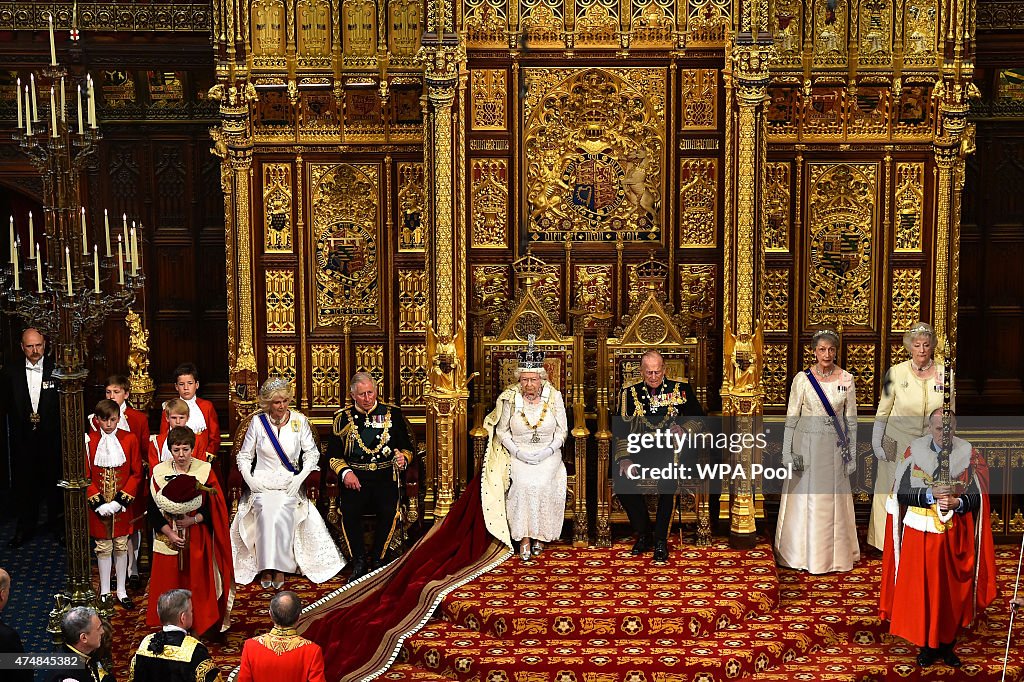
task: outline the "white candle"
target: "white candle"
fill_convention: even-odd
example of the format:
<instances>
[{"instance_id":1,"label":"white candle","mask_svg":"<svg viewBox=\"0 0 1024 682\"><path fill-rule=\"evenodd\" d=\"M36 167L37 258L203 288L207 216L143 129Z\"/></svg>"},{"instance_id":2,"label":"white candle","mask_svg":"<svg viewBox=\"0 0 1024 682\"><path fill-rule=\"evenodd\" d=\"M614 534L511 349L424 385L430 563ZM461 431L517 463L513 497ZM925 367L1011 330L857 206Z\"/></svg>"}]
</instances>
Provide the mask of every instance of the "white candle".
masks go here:
<instances>
[{"instance_id":1,"label":"white candle","mask_svg":"<svg viewBox=\"0 0 1024 682\"><path fill-rule=\"evenodd\" d=\"M137 264L138 258L138 250L136 228L132 226L131 233L131 254L132 268L131 273L134 277L138 272Z\"/></svg>"},{"instance_id":2,"label":"white candle","mask_svg":"<svg viewBox=\"0 0 1024 682\"><path fill-rule=\"evenodd\" d=\"M71 268L70 253L69 247L65 247L66 282L67 284L67 294L69 297L73 297L72 280Z\"/></svg>"},{"instance_id":3,"label":"white candle","mask_svg":"<svg viewBox=\"0 0 1024 682\"><path fill-rule=\"evenodd\" d=\"M111 242L110 233L109 218L107 209L104 209L105 240L106 251L105 255L108 257L112 256L111 249Z\"/></svg>"},{"instance_id":4,"label":"white candle","mask_svg":"<svg viewBox=\"0 0 1024 682\"><path fill-rule=\"evenodd\" d=\"M10 248L9 262L12 263L14 262L15 235L15 229L14 218L12 214L10 217L10 227L9 250Z\"/></svg>"},{"instance_id":5,"label":"white candle","mask_svg":"<svg viewBox=\"0 0 1024 682\"><path fill-rule=\"evenodd\" d=\"M86 215L85 208L81 206L81 224L82 242L82 246L83 250L82 257L87 257L87 253L88 249L87 244L87 236Z\"/></svg>"},{"instance_id":6,"label":"white candle","mask_svg":"<svg viewBox=\"0 0 1024 682\"><path fill-rule=\"evenodd\" d=\"M62 122L66 122L66 94L65 81L62 75L60 82L60 118Z\"/></svg>"},{"instance_id":7,"label":"white candle","mask_svg":"<svg viewBox=\"0 0 1024 682\"><path fill-rule=\"evenodd\" d=\"M54 87L51 86L50 100L51 126L51 138L58 138L57 121L57 107Z\"/></svg>"},{"instance_id":8,"label":"white candle","mask_svg":"<svg viewBox=\"0 0 1024 682\"><path fill-rule=\"evenodd\" d=\"M55 66L57 65L55 44L53 16L51 12L48 18L49 28L49 39L51 59L50 66Z\"/></svg>"},{"instance_id":9,"label":"white candle","mask_svg":"<svg viewBox=\"0 0 1024 682\"><path fill-rule=\"evenodd\" d=\"M124 246L120 235L118 235L118 283L122 285L124 284L124 272L123 263L124 259L123 246Z\"/></svg>"},{"instance_id":10,"label":"white candle","mask_svg":"<svg viewBox=\"0 0 1024 682\"><path fill-rule=\"evenodd\" d=\"M98 246L94 244L94 293L98 295L100 292L99 263L98 254Z\"/></svg>"},{"instance_id":11,"label":"white candle","mask_svg":"<svg viewBox=\"0 0 1024 682\"><path fill-rule=\"evenodd\" d=\"M38 113L36 89L34 74L31 74L30 80L31 90L30 89L31 95L32 120L35 122L39 122Z\"/></svg>"},{"instance_id":12,"label":"white candle","mask_svg":"<svg viewBox=\"0 0 1024 682\"><path fill-rule=\"evenodd\" d=\"M37 279L37 290L39 294L43 293L43 282L42 269L41 256L38 244L35 244Z\"/></svg>"},{"instance_id":13,"label":"white candle","mask_svg":"<svg viewBox=\"0 0 1024 682\"><path fill-rule=\"evenodd\" d=\"M80 83L77 87L78 110L77 112L78 134L84 134L83 117L82 89Z\"/></svg>"},{"instance_id":14,"label":"white candle","mask_svg":"<svg viewBox=\"0 0 1024 682\"><path fill-rule=\"evenodd\" d=\"M20 282L20 269L18 249L19 245L16 241L13 253L13 262L14 284L14 290L18 291L21 289Z\"/></svg>"},{"instance_id":15,"label":"white candle","mask_svg":"<svg viewBox=\"0 0 1024 682\"><path fill-rule=\"evenodd\" d=\"M97 127L96 121L95 94L93 82L90 74L88 77L88 97L89 103L88 107L89 123L90 127L94 129Z\"/></svg>"},{"instance_id":16,"label":"white candle","mask_svg":"<svg viewBox=\"0 0 1024 682\"><path fill-rule=\"evenodd\" d=\"M125 256L126 262L130 262L131 258L129 237L127 221L125 212L122 214L123 226L123 241L125 249Z\"/></svg>"},{"instance_id":17,"label":"white candle","mask_svg":"<svg viewBox=\"0 0 1024 682\"><path fill-rule=\"evenodd\" d=\"M33 249L35 244L34 233L34 226L33 215L31 210L28 215L29 233L29 259L35 258Z\"/></svg>"},{"instance_id":18,"label":"white candle","mask_svg":"<svg viewBox=\"0 0 1024 682\"><path fill-rule=\"evenodd\" d=\"M25 108L26 136L32 136L32 123L31 108L29 90L29 86L25 85Z\"/></svg>"},{"instance_id":19,"label":"white candle","mask_svg":"<svg viewBox=\"0 0 1024 682\"><path fill-rule=\"evenodd\" d=\"M17 128L20 129L23 127L23 112L21 96L21 81L19 76L17 79L16 93L17 107Z\"/></svg>"}]
</instances>

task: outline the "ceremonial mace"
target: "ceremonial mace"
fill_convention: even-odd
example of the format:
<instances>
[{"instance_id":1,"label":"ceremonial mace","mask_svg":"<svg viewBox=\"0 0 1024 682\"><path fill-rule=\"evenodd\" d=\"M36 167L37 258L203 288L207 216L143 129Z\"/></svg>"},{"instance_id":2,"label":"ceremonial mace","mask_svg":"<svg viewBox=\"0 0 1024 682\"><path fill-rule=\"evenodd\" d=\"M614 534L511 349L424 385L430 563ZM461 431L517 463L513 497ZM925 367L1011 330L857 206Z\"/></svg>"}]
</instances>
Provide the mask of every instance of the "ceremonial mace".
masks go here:
<instances>
[{"instance_id":1,"label":"ceremonial mace","mask_svg":"<svg viewBox=\"0 0 1024 682\"><path fill-rule=\"evenodd\" d=\"M947 494L960 494L965 489L962 481L952 479L950 473L950 455L952 447L952 423L953 413L951 408L952 400L952 390L951 386L954 373L953 369L955 361L950 351L948 340L943 345L944 360L942 373L943 387L942 424L942 438L941 451L938 456L939 472L934 482L938 488L947 488Z\"/></svg>"}]
</instances>

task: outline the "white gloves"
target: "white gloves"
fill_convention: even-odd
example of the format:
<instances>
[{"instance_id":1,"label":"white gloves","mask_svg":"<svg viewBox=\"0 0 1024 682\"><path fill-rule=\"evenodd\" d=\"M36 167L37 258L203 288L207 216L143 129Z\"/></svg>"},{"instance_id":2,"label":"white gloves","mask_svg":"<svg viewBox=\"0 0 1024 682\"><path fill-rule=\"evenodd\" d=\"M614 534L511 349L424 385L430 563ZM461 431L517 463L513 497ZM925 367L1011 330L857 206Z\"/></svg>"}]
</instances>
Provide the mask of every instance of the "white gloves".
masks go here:
<instances>
[{"instance_id":1,"label":"white gloves","mask_svg":"<svg viewBox=\"0 0 1024 682\"><path fill-rule=\"evenodd\" d=\"M250 467L244 462L240 462L239 470L249 490L254 493L266 492L266 488L258 483L252 475L250 471Z\"/></svg>"},{"instance_id":2,"label":"white gloves","mask_svg":"<svg viewBox=\"0 0 1024 682\"><path fill-rule=\"evenodd\" d=\"M286 489L288 495L292 497L297 497L309 473L304 471L298 474L293 476Z\"/></svg>"},{"instance_id":3,"label":"white gloves","mask_svg":"<svg viewBox=\"0 0 1024 682\"><path fill-rule=\"evenodd\" d=\"M880 461L886 461L887 457L882 447L882 441L886 426L886 422L881 420L876 420L873 424L871 443L874 456Z\"/></svg>"},{"instance_id":4,"label":"white gloves","mask_svg":"<svg viewBox=\"0 0 1024 682\"><path fill-rule=\"evenodd\" d=\"M514 442L511 437L511 435L506 435L501 439L501 443L503 447L507 450L512 457L516 457L519 449Z\"/></svg>"},{"instance_id":5,"label":"white gloves","mask_svg":"<svg viewBox=\"0 0 1024 682\"><path fill-rule=\"evenodd\" d=\"M112 501L99 506L95 511L101 516L108 517L120 512L124 509L118 502Z\"/></svg>"},{"instance_id":6,"label":"white gloves","mask_svg":"<svg viewBox=\"0 0 1024 682\"><path fill-rule=\"evenodd\" d=\"M846 466L846 475L848 476L852 475L856 472L857 468L857 462L856 457L852 457L850 461Z\"/></svg>"},{"instance_id":7,"label":"white gloves","mask_svg":"<svg viewBox=\"0 0 1024 682\"><path fill-rule=\"evenodd\" d=\"M546 447L538 451L530 452L517 451L514 456L522 462L532 465L538 464L554 453L553 447Z\"/></svg>"}]
</instances>

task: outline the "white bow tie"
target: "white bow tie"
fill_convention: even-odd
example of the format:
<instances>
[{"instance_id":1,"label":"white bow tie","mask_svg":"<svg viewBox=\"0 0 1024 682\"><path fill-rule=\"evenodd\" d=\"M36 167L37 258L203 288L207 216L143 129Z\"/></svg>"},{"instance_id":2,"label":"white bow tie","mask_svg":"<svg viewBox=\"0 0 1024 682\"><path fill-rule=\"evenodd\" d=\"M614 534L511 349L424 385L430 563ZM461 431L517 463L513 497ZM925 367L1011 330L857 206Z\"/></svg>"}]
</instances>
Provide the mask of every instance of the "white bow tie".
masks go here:
<instances>
[{"instance_id":1,"label":"white bow tie","mask_svg":"<svg viewBox=\"0 0 1024 682\"><path fill-rule=\"evenodd\" d=\"M30 371L34 372L41 373L43 372L43 368L42 365L36 366L26 364L26 371Z\"/></svg>"}]
</instances>

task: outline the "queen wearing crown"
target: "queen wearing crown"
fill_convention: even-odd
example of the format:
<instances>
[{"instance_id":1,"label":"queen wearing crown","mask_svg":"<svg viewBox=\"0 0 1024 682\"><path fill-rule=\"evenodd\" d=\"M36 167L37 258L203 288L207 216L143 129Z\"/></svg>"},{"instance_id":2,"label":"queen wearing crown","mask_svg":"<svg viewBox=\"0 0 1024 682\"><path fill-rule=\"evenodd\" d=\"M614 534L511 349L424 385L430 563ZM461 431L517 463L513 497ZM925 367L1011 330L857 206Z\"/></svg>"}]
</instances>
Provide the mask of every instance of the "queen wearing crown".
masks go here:
<instances>
[{"instance_id":1,"label":"queen wearing crown","mask_svg":"<svg viewBox=\"0 0 1024 682\"><path fill-rule=\"evenodd\" d=\"M519 543L520 557L526 562L543 550L544 543L554 541L561 535L566 500L567 474L561 455L561 449L568 432L566 413L562 396L548 381L543 352L535 349L531 336L529 349L519 354L515 375L516 383L505 389L498 398L496 407L487 420L493 429L488 451L489 463L509 476L510 484L506 482L505 510L511 539Z\"/></svg>"},{"instance_id":2,"label":"queen wearing crown","mask_svg":"<svg viewBox=\"0 0 1024 682\"><path fill-rule=\"evenodd\" d=\"M324 582L338 573L344 564L319 512L306 496L303 485L307 477L317 469L320 456L308 418L288 406L293 394L289 383L285 379L273 378L265 382L260 392L261 410L251 418L237 457L237 466L249 489L240 502L230 531L235 577L239 584L249 584L260 574L262 588L283 587L285 573L301 573L314 583Z\"/></svg>"}]
</instances>

